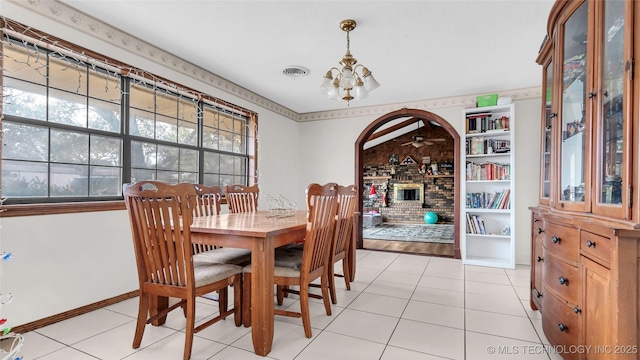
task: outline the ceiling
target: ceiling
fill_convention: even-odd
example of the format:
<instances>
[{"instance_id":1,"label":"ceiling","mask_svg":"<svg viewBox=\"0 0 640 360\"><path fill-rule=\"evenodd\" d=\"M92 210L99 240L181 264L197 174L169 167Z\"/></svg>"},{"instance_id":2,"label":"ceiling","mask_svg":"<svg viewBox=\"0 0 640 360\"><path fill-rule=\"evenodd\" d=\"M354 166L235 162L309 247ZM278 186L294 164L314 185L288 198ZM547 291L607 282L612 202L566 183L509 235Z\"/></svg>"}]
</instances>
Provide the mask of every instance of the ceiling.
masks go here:
<instances>
[{"instance_id":1,"label":"ceiling","mask_svg":"<svg viewBox=\"0 0 640 360\"><path fill-rule=\"evenodd\" d=\"M332 67L340 67L338 63L346 51L346 33L339 28L339 21L350 18L357 21L357 28L351 32L351 52L358 62L371 70L381 86L366 99L351 102L349 107L371 106L503 91L540 86L541 68L534 62L546 31L547 17L553 4L553 0L469 1L448 0L432 1L189 1L145 0L123 1L91 0L58 0L68 5L262 96L299 114L345 109L347 102L328 100L319 88L323 75ZM293 78L283 75L282 70L291 65L307 67L311 71L307 77Z\"/></svg>"}]
</instances>

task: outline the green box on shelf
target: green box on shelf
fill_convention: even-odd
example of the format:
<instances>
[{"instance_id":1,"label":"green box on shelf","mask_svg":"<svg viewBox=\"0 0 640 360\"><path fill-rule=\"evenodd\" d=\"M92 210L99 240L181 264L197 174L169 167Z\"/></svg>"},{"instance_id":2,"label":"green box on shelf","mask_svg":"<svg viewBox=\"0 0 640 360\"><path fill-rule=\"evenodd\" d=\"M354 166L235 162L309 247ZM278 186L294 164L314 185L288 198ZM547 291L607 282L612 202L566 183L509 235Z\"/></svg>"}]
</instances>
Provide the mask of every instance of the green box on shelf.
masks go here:
<instances>
[{"instance_id":1,"label":"green box on shelf","mask_svg":"<svg viewBox=\"0 0 640 360\"><path fill-rule=\"evenodd\" d=\"M482 107L493 106L497 105L498 94L489 94L487 95L478 96L476 97L477 103L477 107Z\"/></svg>"}]
</instances>

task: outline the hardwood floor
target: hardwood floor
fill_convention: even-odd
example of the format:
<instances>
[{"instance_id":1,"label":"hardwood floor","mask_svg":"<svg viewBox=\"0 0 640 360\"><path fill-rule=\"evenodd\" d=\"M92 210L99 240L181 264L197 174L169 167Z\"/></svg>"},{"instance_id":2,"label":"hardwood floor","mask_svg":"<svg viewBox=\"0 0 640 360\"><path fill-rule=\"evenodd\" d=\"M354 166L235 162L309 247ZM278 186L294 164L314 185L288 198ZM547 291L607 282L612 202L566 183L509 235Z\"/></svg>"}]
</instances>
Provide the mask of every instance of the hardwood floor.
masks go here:
<instances>
[{"instance_id":1,"label":"hardwood floor","mask_svg":"<svg viewBox=\"0 0 640 360\"><path fill-rule=\"evenodd\" d=\"M391 241L381 240L365 239L363 241L363 248L371 250L381 250L395 252L403 252L417 254L437 256L448 257L453 257L453 244L418 242Z\"/></svg>"}]
</instances>

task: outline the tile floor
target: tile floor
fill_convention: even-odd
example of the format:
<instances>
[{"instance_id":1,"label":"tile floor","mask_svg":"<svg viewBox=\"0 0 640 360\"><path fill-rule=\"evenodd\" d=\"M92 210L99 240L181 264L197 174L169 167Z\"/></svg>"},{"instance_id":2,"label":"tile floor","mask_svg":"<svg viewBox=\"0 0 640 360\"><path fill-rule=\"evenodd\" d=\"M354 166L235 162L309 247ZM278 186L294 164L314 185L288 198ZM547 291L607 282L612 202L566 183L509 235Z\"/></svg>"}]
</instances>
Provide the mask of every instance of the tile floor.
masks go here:
<instances>
[{"instance_id":1,"label":"tile floor","mask_svg":"<svg viewBox=\"0 0 640 360\"><path fill-rule=\"evenodd\" d=\"M447 359L488 360L508 359L519 360L534 359L557 360L561 356L546 353L551 349L541 329L540 313L529 308L529 266L521 266L510 270L464 265L453 259L362 250L358 250L356 278L350 291L345 290L343 279L337 278L338 304L333 306L332 316L326 316L321 300L312 300L311 306L313 334L311 339L305 338L300 319L276 316L273 349L267 358L287 360L330 359L386 360L405 359L437 360ZM172 311L163 327L147 326L140 349L132 349L138 298L129 300L27 333L20 354L26 360L98 359L157 360L182 359L185 321L180 311ZM197 333L194 341L192 359L260 359L252 351L250 328L236 327L230 318ZM202 321L218 309L216 303L203 299L198 302L197 320ZM298 301L292 295L282 306L299 309Z\"/></svg>"}]
</instances>

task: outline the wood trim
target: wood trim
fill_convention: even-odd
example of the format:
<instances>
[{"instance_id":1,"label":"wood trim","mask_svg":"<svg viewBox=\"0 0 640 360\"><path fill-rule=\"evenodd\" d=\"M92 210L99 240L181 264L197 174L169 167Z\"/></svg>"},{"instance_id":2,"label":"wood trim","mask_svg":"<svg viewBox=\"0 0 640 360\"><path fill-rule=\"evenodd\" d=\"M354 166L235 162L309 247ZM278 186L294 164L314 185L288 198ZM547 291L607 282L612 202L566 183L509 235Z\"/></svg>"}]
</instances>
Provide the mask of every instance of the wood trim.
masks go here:
<instances>
[{"instance_id":1,"label":"wood trim","mask_svg":"<svg viewBox=\"0 0 640 360\"><path fill-rule=\"evenodd\" d=\"M129 292L107 299L103 300L74 309L38 320L25 324L13 327L12 331L16 333L23 333L31 331L68 319L118 303L122 301L136 297L139 295L139 290Z\"/></svg>"},{"instance_id":2,"label":"wood trim","mask_svg":"<svg viewBox=\"0 0 640 360\"><path fill-rule=\"evenodd\" d=\"M366 141L370 141L385 135L413 124L414 123L420 119L413 118L413 117L409 119L395 125L389 127L380 131L376 132L369 136L368 140Z\"/></svg>"},{"instance_id":3,"label":"wood trim","mask_svg":"<svg viewBox=\"0 0 640 360\"><path fill-rule=\"evenodd\" d=\"M7 205L2 206L3 212L0 213L0 218L16 217L25 216L44 215L62 214L120 210L125 210L126 208L123 200L118 200L116 201L90 202L58 203L33 204Z\"/></svg>"}]
</instances>

